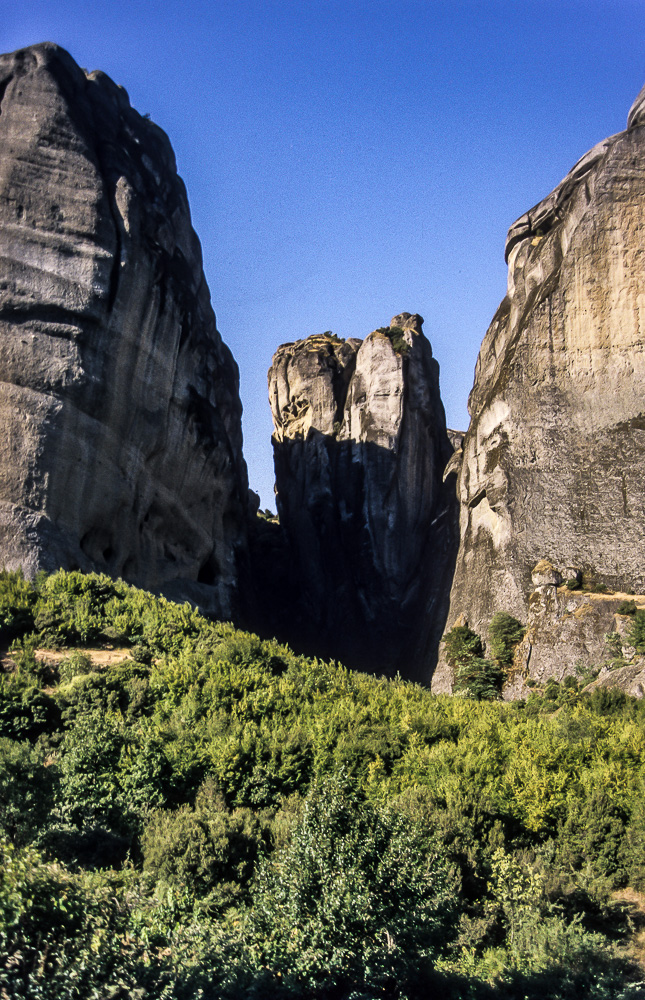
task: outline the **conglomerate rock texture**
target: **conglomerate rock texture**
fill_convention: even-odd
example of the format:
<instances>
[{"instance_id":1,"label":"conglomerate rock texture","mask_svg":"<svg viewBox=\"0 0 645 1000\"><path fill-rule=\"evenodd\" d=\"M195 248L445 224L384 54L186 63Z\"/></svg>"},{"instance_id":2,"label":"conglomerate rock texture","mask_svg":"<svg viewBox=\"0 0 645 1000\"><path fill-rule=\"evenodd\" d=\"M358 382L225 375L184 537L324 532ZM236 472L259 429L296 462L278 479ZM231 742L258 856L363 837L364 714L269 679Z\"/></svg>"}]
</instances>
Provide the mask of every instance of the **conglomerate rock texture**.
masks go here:
<instances>
[{"instance_id":1,"label":"conglomerate rock texture","mask_svg":"<svg viewBox=\"0 0 645 1000\"><path fill-rule=\"evenodd\" d=\"M246 516L246 471L241 452L241 413L236 365L217 332L185 192L168 138L158 127L131 108L126 92L101 72L86 73L60 48L47 42L0 57L0 407L0 563L32 574L41 568L75 567L102 571L172 595L194 596L205 606L229 615L237 583L236 553L244 547Z\"/></svg>"},{"instance_id":2,"label":"conglomerate rock texture","mask_svg":"<svg viewBox=\"0 0 645 1000\"><path fill-rule=\"evenodd\" d=\"M418 315L403 313L362 341L323 334L280 346L269 372L269 391L275 429L273 437L278 513L289 551L291 579L287 636L295 644L360 668L428 680L445 618L457 536L454 476L444 485L442 474L452 453L439 392L439 371Z\"/></svg>"},{"instance_id":3,"label":"conglomerate rock texture","mask_svg":"<svg viewBox=\"0 0 645 1000\"><path fill-rule=\"evenodd\" d=\"M462 447L458 480L461 540L451 598L449 625L461 615L484 637L493 612L504 610L527 622L532 568L546 557L567 576L578 574L614 589L642 593L645 582L645 234L645 87L630 111L627 130L600 143L584 156L555 190L511 227L507 238L508 289L482 344L469 403L471 422ZM443 664L432 682L436 690L447 690L451 680Z\"/></svg>"}]
</instances>

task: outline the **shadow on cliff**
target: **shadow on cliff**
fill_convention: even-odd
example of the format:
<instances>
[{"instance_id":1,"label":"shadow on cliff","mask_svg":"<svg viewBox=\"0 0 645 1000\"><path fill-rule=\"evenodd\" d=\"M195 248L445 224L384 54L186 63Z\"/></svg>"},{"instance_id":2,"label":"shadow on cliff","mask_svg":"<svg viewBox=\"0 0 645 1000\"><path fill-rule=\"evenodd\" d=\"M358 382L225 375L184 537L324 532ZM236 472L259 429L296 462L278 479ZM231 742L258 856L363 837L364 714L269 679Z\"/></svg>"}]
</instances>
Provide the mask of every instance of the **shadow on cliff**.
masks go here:
<instances>
[{"instance_id":1,"label":"shadow on cliff","mask_svg":"<svg viewBox=\"0 0 645 1000\"><path fill-rule=\"evenodd\" d=\"M258 519L251 533L252 605L247 616L249 625L261 634L278 638L300 653L339 660L348 667L430 683L447 617L459 536L455 475L442 482L442 472L451 451L442 442L406 477L399 474L405 455L370 442L338 441L335 437L311 431L307 439L274 443L276 478L282 487L278 498L279 523Z\"/></svg>"}]
</instances>

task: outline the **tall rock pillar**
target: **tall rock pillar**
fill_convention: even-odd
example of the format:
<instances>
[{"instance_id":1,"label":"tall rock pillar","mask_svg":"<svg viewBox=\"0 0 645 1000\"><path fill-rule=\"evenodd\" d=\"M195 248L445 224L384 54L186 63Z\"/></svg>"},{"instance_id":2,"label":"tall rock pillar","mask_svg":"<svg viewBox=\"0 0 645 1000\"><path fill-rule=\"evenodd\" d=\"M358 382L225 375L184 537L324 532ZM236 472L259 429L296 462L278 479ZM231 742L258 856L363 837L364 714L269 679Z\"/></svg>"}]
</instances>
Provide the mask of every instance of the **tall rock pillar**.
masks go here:
<instances>
[{"instance_id":1,"label":"tall rock pillar","mask_svg":"<svg viewBox=\"0 0 645 1000\"><path fill-rule=\"evenodd\" d=\"M442 474L452 452L439 393L439 369L423 331L421 317L403 313L365 339L344 341L328 333L281 346L276 353L269 374L269 391L274 423L274 449L278 511L291 553L292 579L290 635L301 645L365 669L427 680L445 615L456 539L454 484L443 484Z\"/></svg>"}]
</instances>

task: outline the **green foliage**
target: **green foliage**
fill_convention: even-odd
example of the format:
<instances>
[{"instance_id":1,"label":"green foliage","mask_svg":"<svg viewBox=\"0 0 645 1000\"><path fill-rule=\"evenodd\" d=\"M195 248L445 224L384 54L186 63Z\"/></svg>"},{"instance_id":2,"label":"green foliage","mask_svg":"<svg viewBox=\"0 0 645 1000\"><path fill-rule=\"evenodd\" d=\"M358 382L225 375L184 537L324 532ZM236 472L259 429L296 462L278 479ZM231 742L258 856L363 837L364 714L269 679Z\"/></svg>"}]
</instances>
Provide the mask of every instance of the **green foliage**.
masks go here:
<instances>
[{"instance_id":1,"label":"green foliage","mask_svg":"<svg viewBox=\"0 0 645 1000\"><path fill-rule=\"evenodd\" d=\"M586 694L575 677L533 689L525 705L497 703L503 660L484 659L480 637L464 626L446 635L446 653L470 698L437 697L419 685L363 675L309 658L104 577L57 573L32 587L31 619L13 635L15 670L0 677L0 820L5 865L0 877L0 993L27 999L94 1000L99 996L190 999L277 998L422 998L625 997L630 972L614 957L612 941L630 934L607 901L609 892L624 885L645 888L645 703L603 687ZM89 652L78 654L78 644L115 644L117 636L135 658L87 672ZM64 648L67 664L47 677L33 650L47 641ZM26 591L17 583L16 612Z\"/></svg>"},{"instance_id":2,"label":"green foliage","mask_svg":"<svg viewBox=\"0 0 645 1000\"><path fill-rule=\"evenodd\" d=\"M39 689L32 678L19 674L15 676L0 676L0 735L20 740L33 740L44 733L57 728L60 723L60 712L53 698Z\"/></svg>"},{"instance_id":3,"label":"green foliage","mask_svg":"<svg viewBox=\"0 0 645 1000\"><path fill-rule=\"evenodd\" d=\"M26 742L19 742L6 738L0 738L0 833L16 846L23 846L36 838L40 830L44 827L53 805L57 776L56 769L46 765L43 750Z\"/></svg>"},{"instance_id":4,"label":"green foliage","mask_svg":"<svg viewBox=\"0 0 645 1000\"><path fill-rule=\"evenodd\" d=\"M604 635L605 642L611 653L614 660L614 666L622 665L624 661L623 657L622 640L621 636L618 632L612 631Z\"/></svg>"},{"instance_id":5,"label":"green foliage","mask_svg":"<svg viewBox=\"0 0 645 1000\"><path fill-rule=\"evenodd\" d=\"M497 612L493 617L489 625L490 651L492 656L501 667L509 667L513 661L515 646L523 639L525 628L517 619L505 612Z\"/></svg>"},{"instance_id":6,"label":"green foliage","mask_svg":"<svg viewBox=\"0 0 645 1000\"><path fill-rule=\"evenodd\" d=\"M479 636L467 626L455 626L443 636L446 658L449 664L454 668L462 664L470 657L479 657L483 655L483 645Z\"/></svg>"},{"instance_id":7,"label":"green foliage","mask_svg":"<svg viewBox=\"0 0 645 1000\"><path fill-rule=\"evenodd\" d=\"M67 732L61 744L60 779L58 806L59 815L71 825L81 829L101 824L117 826L125 804L122 795L119 779L119 763L124 743L123 735L116 721L99 713L80 716L73 727Z\"/></svg>"},{"instance_id":8,"label":"green foliage","mask_svg":"<svg viewBox=\"0 0 645 1000\"><path fill-rule=\"evenodd\" d=\"M503 679L503 672L497 663L483 657L483 647L480 637L467 626L454 626L443 638L447 661L453 667L455 679L455 690L477 700L487 700L499 698Z\"/></svg>"},{"instance_id":9,"label":"green foliage","mask_svg":"<svg viewBox=\"0 0 645 1000\"><path fill-rule=\"evenodd\" d=\"M634 600L628 600L620 603L616 609L616 613L622 615L633 615L637 610L637 606Z\"/></svg>"},{"instance_id":10,"label":"green foliage","mask_svg":"<svg viewBox=\"0 0 645 1000\"><path fill-rule=\"evenodd\" d=\"M455 673L455 691L466 695L479 701L484 700L493 700L500 697L504 677L504 673L500 666L494 661L480 657L472 656L461 662Z\"/></svg>"},{"instance_id":11,"label":"green foliage","mask_svg":"<svg viewBox=\"0 0 645 1000\"><path fill-rule=\"evenodd\" d=\"M156 880L172 886L185 887L196 897L203 897L208 908L217 910L240 902L247 891L259 853L268 844L269 828L248 808L229 809L211 778L198 791L194 807L184 805L175 810L160 809L151 814L142 835L144 870L152 874Z\"/></svg>"},{"instance_id":12,"label":"green foliage","mask_svg":"<svg viewBox=\"0 0 645 1000\"><path fill-rule=\"evenodd\" d=\"M76 677L91 673L93 669L91 658L87 654L80 651L75 651L68 657L60 661L58 665L58 671L61 681L68 681Z\"/></svg>"},{"instance_id":13,"label":"green foliage","mask_svg":"<svg viewBox=\"0 0 645 1000\"><path fill-rule=\"evenodd\" d=\"M124 641L134 645L143 643L155 652L176 654L217 632L216 626L210 626L189 604L179 605L151 595L105 575L59 571L41 582L34 615L35 628L42 643L72 645Z\"/></svg>"},{"instance_id":14,"label":"green foliage","mask_svg":"<svg viewBox=\"0 0 645 1000\"><path fill-rule=\"evenodd\" d=\"M645 653L645 610L639 610L634 613L632 626L628 635L629 643L635 648L638 653Z\"/></svg>"},{"instance_id":15,"label":"green foliage","mask_svg":"<svg viewBox=\"0 0 645 1000\"><path fill-rule=\"evenodd\" d=\"M33 610L37 597L36 593L32 585L24 579L22 571L16 571L0 570L0 640L5 641L33 627Z\"/></svg>"},{"instance_id":16,"label":"green foliage","mask_svg":"<svg viewBox=\"0 0 645 1000\"><path fill-rule=\"evenodd\" d=\"M266 969L299 996L313 997L318 991L387 990L395 984L400 988L418 976L420 965L432 963L452 932L455 898L446 867L438 857L427 832L363 801L342 777L325 781L311 791L289 846L259 866L254 894L254 907L249 913L245 934L257 967Z\"/></svg>"},{"instance_id":17,"label":"green foliage","mask_svg":"<svg viewBox=\"0 0 645 1000\"><path fill-rule=\"evenodd\" d=\"M575 590L581 589L581 582L577 577L573 577L568 579L565 584L568 590L574 591Z\"/></svg>"},{"instance_id":18,"label":"green foliage","mask_svg":"<svg viewBox=\"0 0 645 1000\"><path fill-rule=\"evenodd\" d=\"M388 337L392 345L393 350L399 354L407 354L410 345L405 339L405 332L403 328L396 326L390 327L382 327L377 329L376 332L383 334Z\"/></svg>"}]
</instances>

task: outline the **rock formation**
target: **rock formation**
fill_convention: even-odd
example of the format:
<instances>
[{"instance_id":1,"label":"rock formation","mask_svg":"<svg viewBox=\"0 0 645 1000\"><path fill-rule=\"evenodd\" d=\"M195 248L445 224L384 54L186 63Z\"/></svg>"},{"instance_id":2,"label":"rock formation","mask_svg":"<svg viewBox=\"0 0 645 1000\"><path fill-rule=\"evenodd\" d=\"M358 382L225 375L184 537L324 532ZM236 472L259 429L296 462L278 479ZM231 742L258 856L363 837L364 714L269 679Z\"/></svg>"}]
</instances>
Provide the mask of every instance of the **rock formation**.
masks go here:
<instances>
[{"instance_id":1,"label":"rock formation","mask_svg":"<svg viewBox=\"0 0 645 1000\"><path fill-rule=\"evenodd\" d=\"M471 424L453 468L459 465L460 545L452 591L449 624L463 614L472 628L484 636L492 614L503 609L526 622L533 566L544 557L568 574L577 573L613 588L642 592L645 579L645 230L645 87L630 111L627 130L600 143L584 156L555 190L511 227L507 238L508 293L496 313L481 348L469 403ZM448 689L451 680L443 668L432 682L437 691Z\"/></svg>"},{"instance_id":2,"label":"rock formation","mask_svg":"<svg viewBox=\"0 0 645 1000\"><path fill-rule=\"evenodd\" d=\"M645 610L645 596L618 592L608 593L580 589L578 581L570 579L577 589L562 585L562 575L545 559L532 571L533 590L529 597L526 633L515 651L513 666L508 673L504 694L507 699L525 698L533 685L543 686L550 680L561 682L568 676L586 684L596 677L594 684L617 687L641 698L644 692L637 686L642 683L645 663L629 643L629 635L634 619L620 610L627 604L640 611Z\"/></svg>"},{"instance_id":3,"label":"rock formation","mask_svg":"<svg viewBox=\"0 0 645 1000\"><path fill-rule=\"evenodd\" d=\"M374 331L363 341L322 334L279 347L269 373L269 391L275 430L273 437L278 511L290 551L291 577L288 637L294 644L363 668L425 679L442 630L456 543L456 507L453 482L442 483L443 470L452 453L439 392L439 370L417 315L395 315L389 327Z\"/></svg>"},{"instance_id":4,"label":"rock formation","mask_svg":"<svg viewBox=\"0 0 645 1000\"><path fill-rule=\"evenodd\" d=\"M31 573L60 566L99 570L166 593L196 596L204 605L229 615L237 581L236 552L245 545L246 471L241 452L241 411L236 364L218 334L184 189L167 135L131 107L126 92L101 72L84 73L60 47L46 43L0 57L0 405L3 427L0 442L0 563Z\"/></svg>"}]
</instances>

